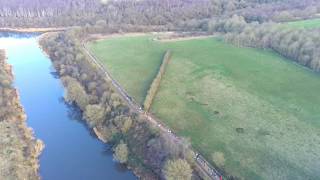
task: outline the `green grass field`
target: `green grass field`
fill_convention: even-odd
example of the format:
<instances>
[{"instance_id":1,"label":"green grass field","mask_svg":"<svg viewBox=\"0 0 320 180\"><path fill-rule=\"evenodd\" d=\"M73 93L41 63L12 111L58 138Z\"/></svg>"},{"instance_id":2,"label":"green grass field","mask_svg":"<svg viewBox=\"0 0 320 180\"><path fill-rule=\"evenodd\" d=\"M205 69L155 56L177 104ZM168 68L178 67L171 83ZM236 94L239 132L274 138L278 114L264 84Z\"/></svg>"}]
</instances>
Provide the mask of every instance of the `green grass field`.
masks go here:
<instances>
[{"instance_id":1,"label":"green grass field","mask_svg":"<svg viewBox=\"0 0 320 180\"><path fill-rule=\"evenodd\" d=\"M165 50L157 43L150 41L151 37L147 36L139 37L133 37L129 38L125 37L112 38L107 41L102 41L94 42L88 45L90 49L94 52L97 58L101 59L112 75L128 92L138 103L143 104L146 95L151 83L152 83L153 79L157 74L158 68L161 64L163 56Z\"/></svg>"},{"instance_id":2,"label":"green grass field","mask_svg":"<svg viewBox=\"0 0 320 180\"><path fill-rule=\"evenodd\" d=\"M307 29L320 28L320 18L316 18L318 19L312 19L304 20L294 21L282 24L286 27L298 29L302 29L305 28Z\"/></svg>"},{"instance_id":3,"label":"green grass field","mask_svg":"<svg viewBox=\"0 0 320 180\"><path fill-rule=\"evenodd\" d=\"M106 65L114 76L140 103L159 67L161 59L165 50L170 49L173 55L152 108L152 112L160 118L176 132L180 135L191 138L193 146L206 156L208 160L220 166L233 175L248 179L317 179L320 175L320 105L320 76L298 65L294 64L271 52L247 48L238 48L212 38L172 42L163 42L153 41L150 36L128 37L115 38L90 44L91 49Z\"/></svg>"}]
</instances>

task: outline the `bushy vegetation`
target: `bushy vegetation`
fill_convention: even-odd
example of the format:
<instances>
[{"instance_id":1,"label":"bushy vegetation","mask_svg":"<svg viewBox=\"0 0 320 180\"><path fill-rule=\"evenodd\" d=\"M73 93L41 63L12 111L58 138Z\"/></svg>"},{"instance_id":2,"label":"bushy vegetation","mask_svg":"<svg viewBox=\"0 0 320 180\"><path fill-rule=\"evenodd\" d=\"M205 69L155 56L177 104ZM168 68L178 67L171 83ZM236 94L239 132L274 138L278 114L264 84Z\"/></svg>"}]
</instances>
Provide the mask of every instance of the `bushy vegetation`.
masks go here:
<instances>
[{"instance_id":1,"label":"bushy vegetation","mask_svg":"<svg viewBox=\"0 0 320 180\"><path fill-rule=\"evenodd\" d=\"M115 145L115 159L122 163L125 163L136 168L136 172L140 172L146 176L162 176L161 170L167 160L174 158L186 158L185 149L190 147L177 143L173 143L169 146L161 142L171 142L170 137L162 135L144 119L137 114L131 111L106 78L102 70L82 52L76 36L72 31L65 33L51 34L42 38L40 42L43 48L49 55L66 88L66 101L75 104L82 110L84 118L90 126L99 132L99 136L106 140L110 143Z\"/></svg>"},{"instance_id":2,"label":"bushy vegetation","mask_svg":"<svg viewBox=\"0 0 320 180\"><path fill-rule=\"evenodd\" d=\"M187 161L180 159L176 159L178 160L170 160L166 163L164 171L165 176L166 180L191 180L192 174L192 170L190 166Z\"/></svg>"},{"instance_id":3,"label":"bushy vegetation","mask_svg":"<svg viewBox=\"0 0 320 180\"><path fill-rule=\"evenodd\" d=\"M85 115L90 119L94 119L90 116L91 114L91 113L86 111L92 110L91 109L93 108L87 106L89 103L89 97L86 93L83 86L75 79L69 76L66 76L62 79L66 87L65 100L70 103L71 103L75 102L80 108L82 110L86 112ZM88 114L90 115L87 115Z\"/></svg>"},{"instance_id":4,"label":"bushy vegetation","mask_svg":"<svg viewBox=\"0 0 320 180\"><path fill-rule=\"evenodd\" d=\"M17 92L12 86L13 78L11 66L8 65L5 61L5 54L3 50L0 50L0 168L0 179L39 179L38 172L39 165L37 159L42 149L42 145L41 141L34 139L32 130L28 128L25 121L27 119L22 107L20 104Z\"/></svg>"},{"instance_id":5,"label":"bushy vegetation","mask_svg":"<svg viewBox=\"0 0 320 180\"><path fill-rule=\"evenodd\" d=\"M117 145L114 150L115 151L114 156L115 159L121 163L126 163L128 159L128 149L127 145L122 142L119 142L121 143Z\"/></svg>"},{"instance_id":6,"label":"bushy vegetation","mask_svg":"<svg viewBox=\"0 0 320 180\"><path fill-rule=\"evenodd\" d=\"M106 113L106 109L101 105L96 104L94 105L87 105L84 112L84 118L87 119L90 124L88 124L92 127L94 127L98 125L103 123L105 121Z\"/></svg>"},{"instance_id":7,"label":"bushy vegetation","mask_svg":"<svg viewBox=\"0 0 320 180\"><path fill-rule=\"evenodd\" d=\"M159 90L150 111L161 119L181 136L190 137L192 145L212 163L234 176L247 179L257 179L261 178L270 179L292 179L315 178L319 175L315 166L319 161L320 148L314 143L308 144L304 143L312 137L315 142L319 142L320 138L317 134L320 125L316 121L319 109L317 105L320 101L317 91L320 87L320 80L318 75L289 61L269 50L263 50L237 47L223 42L217 38L212 38L164 42L154 41L152 36L138 37L120 37L94 42L94 47L99 50L97 56L104 57L103 61L107 67L126 66L133 61L138 64L131 67L159 69L158 63L150 67L149 61L158 61L162 56L163 50L170 49L172 53L172 59L161 82ZM119 68L117 74L112 74L115 79L120 78L129 72L130 81L144 81L149 77L138 71L133 71L129 68ZM125 81L120 81L121 85L128 86ZM150 60L149 53L154 53L154 57ZM158 141L150 141L154 144L158 144ZM121 51L123 53L109 53ZM306 151L313 152L306 155ZM159 155L153 152L152 156ZM171 144L162 142L158 146L162 144ZM126 54L127 59L121 54ZM118 49L123 44L123 48Z\"/></svg>"},{"instance_id":8,"label":"bushy vegetation","mask_svg":"<svg viewBox=\"0 0 320 180\"><path fill-rule=\"evenodd\" d=\"M157 75L151 84L145 99L144 104L144 108L147 113L150 110L153 100L155 97L158 90L160 86L161 80L164 75L166 68L171 58L171 51L167 51L164 56L163 59L162 63L160 67Z\"/></svg>"}]
</instances>

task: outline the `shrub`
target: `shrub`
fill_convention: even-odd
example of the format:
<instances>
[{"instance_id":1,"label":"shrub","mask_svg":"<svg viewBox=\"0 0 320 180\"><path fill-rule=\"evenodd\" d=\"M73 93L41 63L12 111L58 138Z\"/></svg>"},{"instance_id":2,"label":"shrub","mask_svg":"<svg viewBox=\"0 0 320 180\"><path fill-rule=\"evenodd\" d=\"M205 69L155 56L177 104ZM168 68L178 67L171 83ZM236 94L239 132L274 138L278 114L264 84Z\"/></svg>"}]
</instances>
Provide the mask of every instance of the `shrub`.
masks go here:
<instances>
[{"instance_id":1,"label":"shrub","mask_svg":"<svg viewBox=\"0 0 320 180\"><path fill-rule=\"evenodd\" d=\"M75 103L79 106L81 110L85 110L85 109L89 102L89 100L88 96L83 87L76 79L69 77L64 77L63 80L66 85L66 89L65 98L67 102L72 103L74 102Z\"/></svg>"},{"instance_id":2,"label":"shrub","mask_svg":"<svg viewBox=\"0 0 320 180\"><path fill-rule=\"evenodd\" d=\"M100 105L97 104L93 105L87 105L84 112L84 117L88 122L91 127L93 127L103 123L106 117L106 112L104 108Z\"/></svg>"},{"instance_id":3,"label":"shrub","mask_svg":"<svg viewBox=\"0 0 320 180\"><path fill-rule=\"evenodd\" d=\"M126 163L128 159L128 149L127 145L122 142L119 144L118 144L114 150L115 151L114 154L114 159L120 162L121 163Z\"/></svg>"},{"instance_id":4,"label":"shrub","mask_svg":"<svg viewBox=\"0 0 320 180\"><path fill-rule=\"evenodd\" d=\"M132 120L129 116L128 118L125 118L122 126L121 130L123 133L127 133L127 131L131 128L132 124Z\"/></svg>"},{"instance_id":5,"label":"shrub","mask_svg":"<svg viewBox=\"0 0 320 180\"><path fill-rule=\"evenodd\" d=\"M192 174L192 170L190 166L186 160L180 159L176 159L178 160L169 160L166 164L164 168L164 174L166 179L169 180L191 180Z\"/></svg>"}]
</instances>

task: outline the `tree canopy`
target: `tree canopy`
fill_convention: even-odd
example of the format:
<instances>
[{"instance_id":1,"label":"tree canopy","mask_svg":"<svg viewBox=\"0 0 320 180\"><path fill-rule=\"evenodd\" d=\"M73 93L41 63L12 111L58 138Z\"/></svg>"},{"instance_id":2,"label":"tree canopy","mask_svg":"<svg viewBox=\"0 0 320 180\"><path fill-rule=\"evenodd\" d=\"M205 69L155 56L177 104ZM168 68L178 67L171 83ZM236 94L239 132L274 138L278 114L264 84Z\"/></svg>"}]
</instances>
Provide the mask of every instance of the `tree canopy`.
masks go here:
<instances>
[{"instance_id":1,"label":"tree canopy","mask_svg":"<svg viewBox=\"0 0 320 180\"><path fill-rule=\"evenodd\" d=\"M114 156L114 160L115 158L118 162L122 163L126 163L128 159L128 149L127 145L122 142L116 146L114 150L115 151Z\"/></svg>"},{"instance_id":2,"label":"tree canopy","mask_svg":"<svg viewBox=\"0 0 320 180\"><path fill-rule=\"evenodd\" d=\"M169 160L166 164L164 168L164 174L166 179L169 180L191 180L192 174L192 170L190 166L186 160L180 159L176 159L178 160Z\"/></svg>"}]
</instances>

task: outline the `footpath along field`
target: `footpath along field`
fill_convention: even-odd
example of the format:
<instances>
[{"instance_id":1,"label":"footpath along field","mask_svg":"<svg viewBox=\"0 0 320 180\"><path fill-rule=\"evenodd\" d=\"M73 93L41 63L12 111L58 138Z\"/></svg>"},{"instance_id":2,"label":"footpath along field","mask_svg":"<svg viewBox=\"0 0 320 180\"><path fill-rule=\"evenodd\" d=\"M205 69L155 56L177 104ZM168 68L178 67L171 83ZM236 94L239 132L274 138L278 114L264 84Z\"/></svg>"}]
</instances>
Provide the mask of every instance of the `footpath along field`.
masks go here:
<instances>
[{"instance_id":1,"label":"footpath along field","mask_svg":"<svg viewBox=\"0 0 320 180\"><path fill-rule=\"evenodd\" d=\"M320 76L302 67L292 63L271 52L247 48L238 48L215 39L211 38L164 42L154 41L152 36L147 35L136 37L119 37L90 43L89 47L106 66L113 76L130 94L142 104L151 82L156 75L164 53L169 49L172 53L172 57L161 83L159 91L151 108L151 112L161 119L179 135L190 138L193 145L199 151L211 162L233 175L247 179L317 179L320 175L319 169L320 165L320 98L319 94L320 86Z\"/></svg>"}]
</instances>

